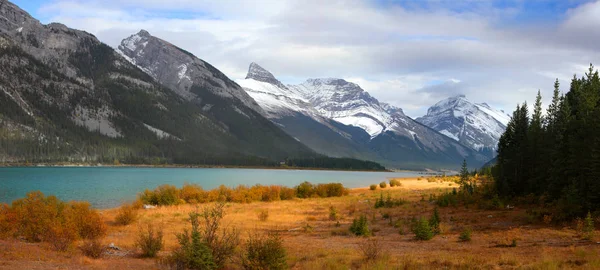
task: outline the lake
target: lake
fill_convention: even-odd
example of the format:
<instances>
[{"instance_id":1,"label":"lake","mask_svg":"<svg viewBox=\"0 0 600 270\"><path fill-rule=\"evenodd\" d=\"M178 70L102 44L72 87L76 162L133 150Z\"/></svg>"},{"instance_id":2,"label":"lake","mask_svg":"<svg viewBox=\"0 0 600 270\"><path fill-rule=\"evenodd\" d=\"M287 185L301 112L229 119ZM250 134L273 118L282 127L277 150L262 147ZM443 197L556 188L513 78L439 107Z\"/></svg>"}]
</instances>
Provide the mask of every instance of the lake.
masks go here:
<instances>
[{"instance_id":1,"label":"lake","mask_svg":"<svg viewBox=\"0 0 600 270\"><path fill-rule=\"evenodd\" d=\"M201 185L205 189L213 189L222 184L231 187L239 185L283 185L292 187L302 182L321 183L339 182L350 188L361 187L379 183L390 177L412 177L422 175L418 172L364 172L301 170L238 169L222 168L143 168L121 167L28 167L24 168L0 168L0 202L9 203L16 199L24 197L28 192L37 190L41 191L46 195L54 195L63 200L68 201L72 200L89 201L95 208L110 208L135 199L137 194L145 189L152 189L164 184L169 184L180 187L185 183L193 183Z\"/></svg>"}]
</instances>

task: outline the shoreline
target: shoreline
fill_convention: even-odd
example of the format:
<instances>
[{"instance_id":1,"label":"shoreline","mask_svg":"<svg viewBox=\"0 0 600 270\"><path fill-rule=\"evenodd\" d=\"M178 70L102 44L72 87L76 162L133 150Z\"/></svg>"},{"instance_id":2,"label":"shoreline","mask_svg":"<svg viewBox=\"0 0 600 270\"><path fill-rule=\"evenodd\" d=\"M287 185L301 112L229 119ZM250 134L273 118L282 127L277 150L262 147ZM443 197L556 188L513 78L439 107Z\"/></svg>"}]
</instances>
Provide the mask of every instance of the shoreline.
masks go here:
<instances>
[{"instance_id":1,"label":"shoreline","mask_svg":"<svg viewBox=\"0 0 600 270\"><path fill-rule=\"evenodd\" d=\"M423 175L429 175L431 176L443 173L443 171L421 170L407 170L403 169L395 170L390 169L380 170L362 170L346 169L324 168L300 167L290 167L250 166L211 165L189 165L169 164L161 165L139 164L122 164L118 165L106 164L71 163L38 163L34 164L18 163L5 163L0 164L0 168L49 168L53 167L60 168L135 168L168 168L177 169L181 168L204 169L252 169L275 170L298 170L321 171L336 171L359 172L416 172Z\"/></svg>"}]
</instances>

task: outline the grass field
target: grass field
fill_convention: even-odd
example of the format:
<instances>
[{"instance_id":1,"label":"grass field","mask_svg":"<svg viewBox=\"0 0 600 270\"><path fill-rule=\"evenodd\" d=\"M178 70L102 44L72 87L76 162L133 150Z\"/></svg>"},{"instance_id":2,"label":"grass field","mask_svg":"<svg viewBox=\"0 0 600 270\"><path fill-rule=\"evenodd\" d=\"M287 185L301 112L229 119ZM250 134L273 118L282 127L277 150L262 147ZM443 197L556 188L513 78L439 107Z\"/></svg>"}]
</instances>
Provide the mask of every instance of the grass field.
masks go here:
<instances>
[{"instance_id":1,"label":"grass field","mask_svg":"<svg viewBox=\"0 0 600 270\"><path fill-rule=\"evenodd\" d=\"M448 182L432 182L422 179L400 179L402 187L378 188L374 191L365 188L351 189L349 196L330 198L300 199L272 202L257 202L245 204L227 203L224 225L240 229L242 239L255 231L277 231L282 238L288 254L288 263L291 269L561 269L600 269L600 237L583 241L569 224L557 226L535 221L521 208L488 211L460 206L439 208L441 220L441 233L428 241L417 241L409 226L411 218L428 217L432 215L435 204L428 200L430 194L439 194L458 185ZM162 269L157 262L178 246L175 235L190 226L187 221L188 213L203 205L181 205L140 210L138 219L133 225L117 226L114 221L118 209L103 210L102 215L108 227L108 234L103 240L104 245L112 243L122 249L99 259L87 258L75 247L66 252L55 252L45 243L32 244L17 240L0 240L0 269ZM134 244L140 224L154 224L164 230L165 246L158 259L148 259L140 258ZM348 231L352 220L362 214L367 216L374 236L368 238L352 236ZM396 207L374 209L374 203L381 193L386 197L388 192L393 199L401 198L409 202ZM382 256L374 260L366 260L359 247L369 241L375 241ZM467 242L459 241L459 236L466 227L472 229L472 240ZM259 213L268 211L268 218L264 221L259 221ZM330 218L331 207L337 210L337 220ZM237 264L234 260L227 268L236 269Z\"/></svg>"}]
</instances>

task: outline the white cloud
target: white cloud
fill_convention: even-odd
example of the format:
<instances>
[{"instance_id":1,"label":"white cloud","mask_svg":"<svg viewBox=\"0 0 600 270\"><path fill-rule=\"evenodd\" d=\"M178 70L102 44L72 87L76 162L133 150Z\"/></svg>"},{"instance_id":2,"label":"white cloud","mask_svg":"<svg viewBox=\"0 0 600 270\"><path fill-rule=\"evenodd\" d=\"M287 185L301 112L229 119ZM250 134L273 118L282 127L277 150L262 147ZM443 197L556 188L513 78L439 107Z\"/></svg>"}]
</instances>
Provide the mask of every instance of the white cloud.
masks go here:
<instances>
[{"instance_id":1,"label":"white cloud","mask_svg":"<svg viewBox=\"0 0 600 270\"><path fill-rule=\"evenodd\" d=\"M426 8L416 7L405 8L392 4L381 7L370 1L274 1L270 0L242 1L229 0L217 1L172 0L167 3L157 0L56 0L40 8L39 12L44 22L57 21L92 33L111 46L117 46L122 39L142 29L183 48L216 66L233 79L244 78L249 62L259 62L286 83L297 83L312 77L341 77L357 83L378 99L401 107L409 115L415 117L423 115L428 107L449 95L465 94L473 101L484 102L510 112L516 104L526 100L532 102L538 89L542 90L546 104L550 97L554 78L559 77L565 90L573 73L582 74L590 62L600 63L600 2L588 3L564 12L561 21L546 24L502 25L503 19L519 14L518 8L497 9L488 1L464 1L450 7L439 1L432 1Z\"/></svg>"}]
</instances>

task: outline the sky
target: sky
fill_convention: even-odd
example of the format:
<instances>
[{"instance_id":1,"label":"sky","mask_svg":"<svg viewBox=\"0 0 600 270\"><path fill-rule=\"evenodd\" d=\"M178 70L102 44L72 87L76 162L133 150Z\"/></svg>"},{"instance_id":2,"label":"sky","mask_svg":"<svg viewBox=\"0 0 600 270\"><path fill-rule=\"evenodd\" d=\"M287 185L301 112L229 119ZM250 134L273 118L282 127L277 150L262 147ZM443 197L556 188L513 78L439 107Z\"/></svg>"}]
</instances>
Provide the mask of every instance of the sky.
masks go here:
<instances>
[{"instance_id":1,"label":"sky","mask_svg":"<svg viewBox=\"0 0 600 270\"><path fill-rule=\"evenodd\" d=\"M255 62L271 72L285 84L298 84L309 78L336 77L356 83L379 100L401 107L407 115L415 118L426 114L428 107L445 98L462 94L472 101L485 103L511 114L518 102L532 104L538 89L542 93L544 104L549 103L555 78L561 80L561 91L566 91L574 74L582 76L591 63L600 63L600 1L570 0L520 0L504 1L482 0L375 0L371 1L263 0L232 0L212 1L190 0L12 0L43 23L60 22L72 28L88 31L112 47L117 47L121 40L143 29L188 51L218 68L233 80L244 79L250 63Z\"/></svg>"}]
</instances>

